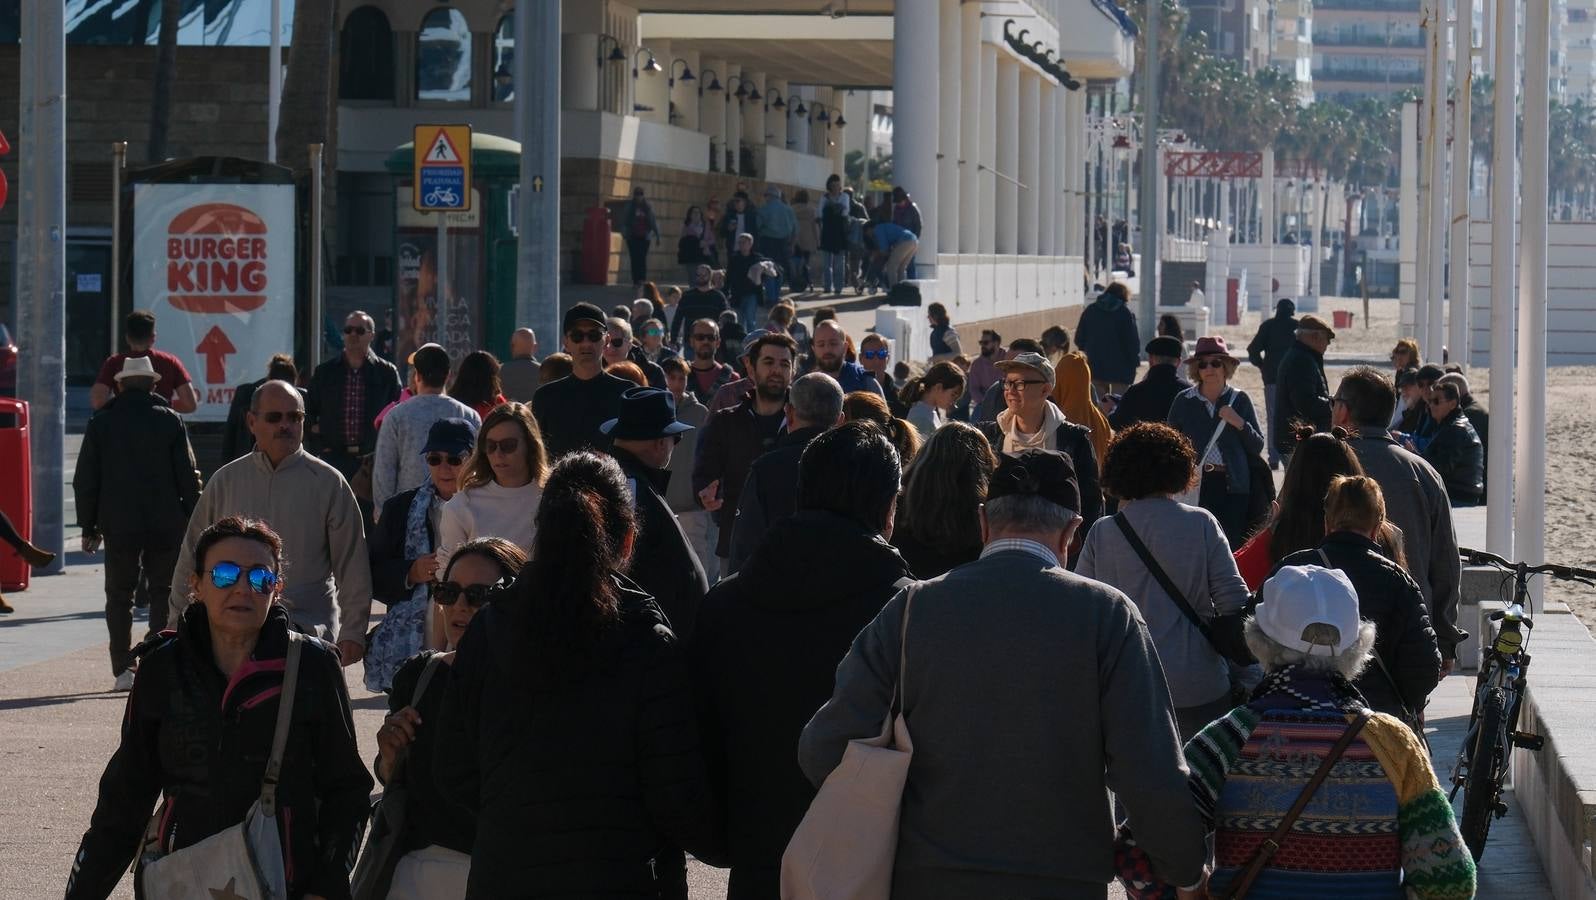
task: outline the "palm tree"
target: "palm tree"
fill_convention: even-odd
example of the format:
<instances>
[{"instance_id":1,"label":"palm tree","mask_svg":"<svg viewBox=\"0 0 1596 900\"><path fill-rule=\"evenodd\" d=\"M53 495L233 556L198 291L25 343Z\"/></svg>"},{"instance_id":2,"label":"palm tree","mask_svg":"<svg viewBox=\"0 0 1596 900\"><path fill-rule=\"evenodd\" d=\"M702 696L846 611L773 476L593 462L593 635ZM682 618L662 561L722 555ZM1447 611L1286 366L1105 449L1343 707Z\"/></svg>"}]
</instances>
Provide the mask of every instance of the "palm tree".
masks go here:
<instances>
[{"instance_id":1,"label":"palm tree","mask_svg":"<svg viewBox=\"0 0 1596 900\"><path fill-rule=\"evenodd\" d=\"M328 238L335 234L336 110L337 84L336 41L337 0L316 1L295 3L287 68L283 83L278 130L275 136L278 163L307 177L309 144L323 143L323 172L325 189L323 207L323 237Z\"/></svg>"}]
</instances>

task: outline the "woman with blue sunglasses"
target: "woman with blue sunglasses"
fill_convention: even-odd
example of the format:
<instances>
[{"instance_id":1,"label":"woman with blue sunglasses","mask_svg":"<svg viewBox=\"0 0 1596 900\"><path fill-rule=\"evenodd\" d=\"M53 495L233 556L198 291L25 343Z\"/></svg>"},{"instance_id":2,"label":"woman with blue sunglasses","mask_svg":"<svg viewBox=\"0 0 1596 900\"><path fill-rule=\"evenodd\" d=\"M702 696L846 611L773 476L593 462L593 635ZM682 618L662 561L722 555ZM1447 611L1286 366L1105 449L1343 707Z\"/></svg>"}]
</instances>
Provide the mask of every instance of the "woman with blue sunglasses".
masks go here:
<instances>
[{"instance_id":1,"label":"woman with blue sunglasses","mask_svg":"<svg viewBox=\"0 0 1596 900\"><path fill-rule=\"evenodd\" d=\"M230 516L208 527L198 538L189 582L193 595L173 631L166 631L133 651L140 661L124 719L121 741L100 782L98 803L80 847L66 891L67 900L101 900L109 895L138 853L137 884L142 888L144 866L154 859L191 846L241 822L260 796L282 696L291 625L280 599L283 582L282 540L263 521ZM288 736L278 787L276 817L289 896L306 900L348 896L349 860L367 812L372 781L359 755L339 656L331 646L309 636L299 636L301 647ZM154 844L144 844L147 827Z\"/></svg>"}]
</instances>

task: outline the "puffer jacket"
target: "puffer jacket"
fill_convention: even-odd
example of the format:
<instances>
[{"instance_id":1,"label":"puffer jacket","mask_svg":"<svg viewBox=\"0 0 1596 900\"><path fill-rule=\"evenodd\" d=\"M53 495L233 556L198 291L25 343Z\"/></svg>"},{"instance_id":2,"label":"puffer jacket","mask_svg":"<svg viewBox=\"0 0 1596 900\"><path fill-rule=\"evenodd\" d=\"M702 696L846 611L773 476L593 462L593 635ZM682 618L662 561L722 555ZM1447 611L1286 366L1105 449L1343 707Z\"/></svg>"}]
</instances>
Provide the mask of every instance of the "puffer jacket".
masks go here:
<instances>
[{"instance_id":1,"label":"puffer jacket","mask_svg":"<svg viewBox=\"0 0 1596 900\"><path fill-rule=\"evenodd\" d=\"M1324 369L1323 355L1299 340L1287 351L1277 370L1277 394L1272 414L1277 449L1288 452L1295 449L1296 440L1291 427L1294 422L1301 421L1313 427L1316 432L1328 431L1332 423L1331 399Z\"/></svg>"},{"instance_id":2,"label":"puffer jacket","mask_svg":"<svg viewBox=\"0 0 1596 900\"><path fill-rule=\"evenodd\" d=\"M1141 345L1138 335L1136 317L1123 300L1112 294L1105 293L1083 311L1076 329L1076 345L1087 357L1094 379L1128 384L1134 381L1140 359Z\"/></svg>"},{"instance_id":3,"label":"puffer jacket","mask_svg":"<svg viewBox=\"0 0 1596 900\"><path fill-rule=\"evenodd\" d=\"M1371 662L1354 682L1372 709L1412 722L1407 713L1419 714L1439 680L1440 653L1437 637L1418 585L1400 566L1382 554L1376 542L1354 532L1340 531L1329 534L1319 548L1300 551L1284 558L1278 566L1325 566L1325 561L1348 576L1358 595L1360 617L1377 625L1375 651L1379 662Z\"/></svg>"},{"instance_id":4,"label":"puffer jacket","mask_svg":"<svg viewBox=\"0 0 1596 900\"><path fill-rule=\"evenodd\" d=\"M620 622L608 628L588 656L551 676L533 669L529 647L535 627L527 594L539 580L535 563L523 571L516 593L481 609L459 645L437 741L451 751L435 758L434 771L441 790L466 805L476 818L468 898L686 898L683 848L703 860L716 858L719 840L702 759L684 655L655 602L618 574Z\"/></svg>"},{"instance_id":5,"label":"puffer jacket","mask_svg":"<svg viewBox=\"0 0 1596 900\"><path fill-rule=\"evenodd\" d=\"M1483 493L1484 465L1483 445L1473 427L1461 409L1455 409L1439 423L1422 451L1423 456L1441 476L1453 507L1478 505Z\"/></svg>"},{"instance_id":6,"label":"puffer jacket","mask_svg":"<svg viewBox=\"0 0 1596 900\"><path fill-rule=\"evenodd\" d=\"M114 397L88 421L73 479L78 522L86 533L121 535L151 534L179 540L200 497L200 483L195 458L182 417L157 395L145 390L127 390Z\"/></svg>"},{"instance_id":7,"label":"puffer jacket","mask_svg":"<svg viewBox=\"0 0 1596 900\"><path fill-rule=\"evenodd\" d=\"M777 522L741 572L720 582L705 599L689 652L706 758L718 804L726 816L731 877L730 900L777 899L778 873L784 849L816 793L797 764L796 750L803 727L832 694L836 669L855 637L909 580L907 564L891 546L859 523L833 513L809 509ZM819 561L848 577L817 588L813 567Z\"/></svg>"},{"instance_id":8,"label":"puffer jacket","mask_svg":"<svg viewBox=\"0 0 1596 900\"><path fill-rule=\"evenodd\" d=\"M252 656L228 680L214 663L205 606L196 602L185 609L175 632L167 631L138 648L142 659L123 721L121 742L101 777L97 806L80 846L65 895L68 900L99 900L108 897L138 851L156 799L165 798L158 812L160 842L165 853L185 848L240 822L258 797L275 730L290 621L281 606L271 608ZM372 780L359 754L343 675L335 650L313 637L303 637L299 676L278 795L280 829L291 898L309 893L334 900L350 897L348 878L360 831L367 817Z\"/></svg>"}]
</instances>

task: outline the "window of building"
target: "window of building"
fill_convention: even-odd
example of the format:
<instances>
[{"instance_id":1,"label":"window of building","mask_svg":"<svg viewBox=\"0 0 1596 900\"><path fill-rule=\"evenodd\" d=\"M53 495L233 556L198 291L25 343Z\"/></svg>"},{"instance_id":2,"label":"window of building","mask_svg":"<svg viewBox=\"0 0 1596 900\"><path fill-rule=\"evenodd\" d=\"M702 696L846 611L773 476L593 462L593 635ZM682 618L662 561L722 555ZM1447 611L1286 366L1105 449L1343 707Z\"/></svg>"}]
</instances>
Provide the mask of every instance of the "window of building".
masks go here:
<instances>
[{"instance_id":1,"label":"window of building","mask_svg":"<svg viewBox=\"0 0 1596 900\"><path fill-rule=\"evenodd\" d=\"M514 100L515 36L514 14L510 13L501 18L495 31L493 43L493 78L492 97L494 102L510 102Z\"/></svg>"},{"instance_id":2,"label":"window of building","mask_svg":"<svg viewBox=\"0 0 1596 900\"><path fill-rule=\"evenodd\" d=\"M471 98L471 36L465 16L456 9L442 6L429 12L422 21L417 38L415 99L425 101L468 102Z\"/></svg>"},{"instance_id":3,"label":"window of building","mask_svg":"<svg viewBox=\"0 0 1596 900\"><path fill-rule=\"evenodd\" d=\"M266 46L270 44L270 0L181 0L177 41L181 46ZM65 0L64 12L68 43L129 46L154 45L158 42L161 2L106 2L102 0ZM19 3L10 3L0 14L0 43L16 43ZM282 0L280 9L283 45L288 46L291 42L294 0Z\"/></svg>"},{"instance_id":4,"label":"window of building","mask_svg":"<svg viewBox=\"0 0 1596 900\"><path fill-rule=\"evenodd\" d=\"M363 6L351 12L345 22L340 37L340 74L339 91L340 99L390 101L394 99L394 65L392 32L385 14L373 6Z\"/></svg>"}]
</instances>

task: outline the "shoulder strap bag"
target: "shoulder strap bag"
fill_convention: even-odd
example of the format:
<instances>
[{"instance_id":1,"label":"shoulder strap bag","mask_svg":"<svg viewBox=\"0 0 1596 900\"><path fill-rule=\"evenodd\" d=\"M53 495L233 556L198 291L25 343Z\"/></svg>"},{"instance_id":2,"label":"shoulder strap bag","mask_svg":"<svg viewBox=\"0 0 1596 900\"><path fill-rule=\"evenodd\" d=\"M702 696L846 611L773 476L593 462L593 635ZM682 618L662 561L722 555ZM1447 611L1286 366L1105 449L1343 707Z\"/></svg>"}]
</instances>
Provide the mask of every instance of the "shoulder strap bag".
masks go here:
<instances>
[{"instance_id":1,"label":"shoulder strap bag","mask_svg":"<svg viewBox=\"0 0 1596 900\"><path fill-rule=\"evenodd\" d=\"M915 588L906 592L900 638L900 660L891 701L879 736L850 741L838 766L827 776L784 852L780 875L781 900L889 900L897 851L900 807L914 748L902 714L908 626Z\"/></svg>"},{"instance_id":2,"label":"shoulder strap bag","mask_svg":"<svg viewBox=\"0 0 1596 900\"><path fill-rule=\"evenodd\" d=\"M1220 656L1239 665L1250 665L1256 662L1247 648L1243 636L1244 614L1216 616L1212 624L1205 622L1193 608L1135 531L1122 511L1115 514L1114 519L1125 538L1149 572L1180 611Z\"/></svg>"},{"instance_id":3,"label":"shoulder strap bag","mask_svg":"<svg viewBox=\"0 0 1596 900\"><path fill-rule=\"evenodd\" d=\"M150 859L147 854L142 874L143 896L175 900L210 900L217 896L237 895L248 900L288 900L288 888L283 849L277 822L277 792L296 694L303 637L290 630L274 737L259 796L246 813L243 821L188 847Z\"/></svg>"},{"instance_id":4,"label":"shoulder strap bag","mask_svg":"<svg viewBox=\"0 0 1596 900\"><path fill-rule=\"evenodd\" d=\"M374 802L371 819L372 825L363 851L351 875L351 897L355 900L382 900L388 896L397 863L402 855L401 844L406 828L407 789L405 771L405 761L402 756L397 762L381 796ZM428 661L419 677L409 704L414 708L419 705L441 661L441 655L435 654Z\"/></svg>"},{"instance_id":5,"label":"shoulder strap bag","mask_svg":"<svg viewBox=\"0 0 1596 900\"><path fill-rule=\"evenodd\" d=\"M1272 834L1258 846L1247 866L1219 897L1223 900L1243 900L1255 882L1285 841L1298 818L1372 715L1368 710L1362 710L1344 731Z\"/></svg>"},{"instance_id":6,"label":"shoulder strap bag","mask_svg":"<svg viewBox=\"0 0 1596 900\"><path fill-rule=\"evenodd\" d=\"M1202 452L1197 456L1196 467L1197 471L1195 483L1179 494L1172 495L1172 499L1189 506L1199 506L1200 498L1202 468L1204 461L1217 443L1227 426L1223 419L1219 419L1212 435ZM1216 417L1218 409L1231 405L1228 398L1224 403L1216 405ZM1230 393L1230 399L1234 398L1234 393Z\"/></svg>"}]
</instances>

